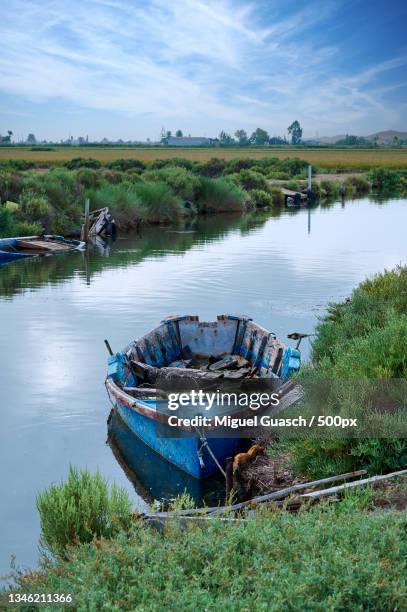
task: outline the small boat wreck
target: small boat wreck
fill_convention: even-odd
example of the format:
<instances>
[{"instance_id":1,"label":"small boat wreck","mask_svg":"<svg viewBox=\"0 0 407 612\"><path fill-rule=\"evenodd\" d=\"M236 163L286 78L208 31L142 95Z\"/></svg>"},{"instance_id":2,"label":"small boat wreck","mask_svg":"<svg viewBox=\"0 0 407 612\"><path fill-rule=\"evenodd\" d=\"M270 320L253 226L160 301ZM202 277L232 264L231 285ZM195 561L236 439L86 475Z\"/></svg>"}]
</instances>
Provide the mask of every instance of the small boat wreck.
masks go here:
<instances>
[{"instance_id":1,"label":"small boat wreck","mask_svg":"<svg viewBox=\"0 0 407 612\"><path fill-rule=\"evenodd\" d=\"M283 188L281 190L284 197L285 205L288 207L296 207L307 206L309 198L307 193L300 191L295 191Z\"/></svg>"},{"instance_id":2,"label":"small boat wreck","mask_svg":"<svg viewBox=\"0 0 407 612\"><path fill-rule=\"evenodd\" d=\"M245 316L219 315L216 321L201 322L197 316L178 316L165 318L160 325L139 339L132 342L121 352L114 354L107 342L109 353L106 387L118 413L133 433L162 457L196 478L209 477L219 470L223 471L226 459L240 450L242 442L238 429L224 437L206 437L206 431L184 427L188 435L180 435L168 423L168 403L163 400L162 389L175 390L182 382L193 382L194 388L215 390L222 383L240 384L244 381L274 379L276 389L300 368L300 351L285 344L273 333L268 331ZM239 418L247 413L247 408L237 405L228 406L228 416Z\"/></svg>"},{"instance_id":3,"label":"small boat wreck","mask_svg":"<svg viewBox=\"0 0 407 612\"><path fill-rule=\"evenodd\" d=\"M71 239L67 239L62 236L56 235L44 235L40 236L21 237L0 239L0 264L15 261L24 258L40 255L63 253L76 250L85 250L86 244L78 240Z\"/></svg>"}]
</instances>

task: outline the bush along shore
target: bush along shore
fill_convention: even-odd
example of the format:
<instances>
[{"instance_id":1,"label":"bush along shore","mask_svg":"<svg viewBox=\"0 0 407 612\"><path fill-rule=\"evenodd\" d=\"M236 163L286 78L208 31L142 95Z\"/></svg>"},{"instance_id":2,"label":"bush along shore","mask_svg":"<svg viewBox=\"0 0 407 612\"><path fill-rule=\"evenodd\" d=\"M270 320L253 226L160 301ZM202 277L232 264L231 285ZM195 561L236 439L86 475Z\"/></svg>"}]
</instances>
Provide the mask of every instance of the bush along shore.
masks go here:
<instances>
[{"instance_id":1,"label":"bush along shore","mask_svg":"<svg viewBox=\"0 0 407 612\"><path fill-rule=\"evenodd\" d=\"M144 610L180 609L235 610L255 609L280 610L287 606L293 609L326 610L405 609L407 604L406 557L407 484L400 479L388 487L350 491L339 503L301 507L300 514L292 514L280 505L259 506L252 517L232 513L186 524L177 518L177 511L194 506L186 492L173 503L174 516L159 531L132 512L130 500L124 490L116 487L110 489L103 477L71 468L67 481L54 485L37 497L37 506L40 514L42 555L39 570L26 573L14 571L14 591L21 593L73 593L77 609L137 609ZM344 303L332 305L317 327L311 366L301 374L302 379L366 380L371 387L373 380L405 378L407 373L407 268L397 268L362 283ZM360 468L376 474L400 469L405 440L394 438L342 438L319 438L273 439L269 452L274 471L278 462L294 475L318 478ZM340 413L344 400L340 384L328 397L329 408ZM381 429L388 425L386 412L377 415ZM262 463L262 479L268 478ZM252 476L259 469L252 465ZM357 404L350 406L358 414Z\"/></svg>"},{"instance_id":2,"label":"bush along shore","mask_svg":"<svg viewBox=\"0 0 407 612\"><path fill-rule=\"evenodd\" d=\"M10 162L0 165L0 237L54 233L77 235L80 231L85 199L90 198L92 210L109 206L119 229L126 231L142 223L176 223L198 215L232 212L236 213L281 207L284 203L282 187L297 191L306 187L307 162L296 158L281 160L276 158L223 160L215 158L203 163L180 158L153 161L148 164L135 159L118 159L105 165L92 158L77 158L66 162L65 166L41 169L32 167L30 162ZM332 200L340 196L355 197L368 193L372 187L382 191L402 192L407 190L407 174L400 171L377 168L369 175L347 177L343 182L336 180L322 180L312 186L318 198Z\"/></svg>"}]
</instances>

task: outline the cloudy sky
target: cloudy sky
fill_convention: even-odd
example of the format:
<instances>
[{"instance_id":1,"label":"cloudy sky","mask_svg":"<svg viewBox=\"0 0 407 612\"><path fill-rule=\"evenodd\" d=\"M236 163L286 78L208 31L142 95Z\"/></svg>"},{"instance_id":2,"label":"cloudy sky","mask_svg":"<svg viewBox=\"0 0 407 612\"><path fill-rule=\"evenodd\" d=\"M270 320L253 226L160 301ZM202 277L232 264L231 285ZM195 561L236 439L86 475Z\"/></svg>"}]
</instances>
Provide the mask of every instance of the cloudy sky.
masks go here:
<instances>
[{"instance_id":1,"label":"cloudy sky","mask_svg":"<svg viewBox=\"0 0 407 612\"><path fill-rule=\"evenodd\" d=\"M4 0L0 4L0 134L11 128L17 139L33 131L38 138L54 139L88 134L90 138L157 139L162 127L196 135L216 136L222 128L232 133L240 127L250 131L259 126L276 135L284 135L293 118L303 125L305 137L350 133L367 134L383 129L407 129L407 3L403 0L29 0Z\"/></svg>"}]
</instances>

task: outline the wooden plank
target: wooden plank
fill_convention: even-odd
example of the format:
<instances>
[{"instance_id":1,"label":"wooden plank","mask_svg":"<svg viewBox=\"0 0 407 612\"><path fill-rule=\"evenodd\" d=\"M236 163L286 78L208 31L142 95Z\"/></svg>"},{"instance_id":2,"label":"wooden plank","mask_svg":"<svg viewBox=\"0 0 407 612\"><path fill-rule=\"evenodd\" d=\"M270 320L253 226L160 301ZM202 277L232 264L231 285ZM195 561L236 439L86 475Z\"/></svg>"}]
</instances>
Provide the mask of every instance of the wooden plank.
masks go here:
<instances>
[{"instance_id":1,"label":"wooden plank","mask_svg":"<svg viewBox=\"0 0 407 612\"><path fill-rule=\"evenodd\" d=\"M301 495L301 498L306 498L315 499L344 492L344 491L352 488L364 486L385 480L407 475L407 469L395 472L384 475L379 475L364 479L352 482L322 490L308 493Z\"/></svg>"},{"instance_id":2,"label":"wooden plank","mask_svg":"<svg viewBox=\"0 0 407 612\"><path fill-rule=\"evenodd\" d=\"M182 515L209 514L210 516L240 509L247 506L255 505L259 503L281 499L294 492L333 482L355 478L366 474L366 469L338 475L314 481L303 483L289 487L261 496L256 497L250 500L229 506L217 507L200 508L188 510L182 510L176 513L157 513L153 516Z\"/></svg>"},{"instance_id":3,"label":"wooden plank","mask_svg":"<svg viewBox=\"0 0 407 612\"><path fill-rule=\"evenodd\" d=\"M36 250L49 251L68 251L73 249L72 245L68 245L57 241L45 240L18 240L18 246L24 249Z\"/></svg>"}]
</instances>

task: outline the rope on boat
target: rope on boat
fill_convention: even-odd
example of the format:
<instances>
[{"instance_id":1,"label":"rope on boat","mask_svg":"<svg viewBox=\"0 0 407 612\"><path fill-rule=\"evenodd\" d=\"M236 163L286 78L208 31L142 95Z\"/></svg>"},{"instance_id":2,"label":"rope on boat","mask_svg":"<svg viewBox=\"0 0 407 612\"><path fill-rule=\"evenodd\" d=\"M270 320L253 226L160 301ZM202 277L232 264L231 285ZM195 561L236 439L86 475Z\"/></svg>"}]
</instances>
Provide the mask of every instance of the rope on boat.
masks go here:
<instances>
[{"instance_id":1,"label":"rope on boat","mask_svg":"<svg viewBox=\"0 0 407 612\"><path fill-rule=\"evenodd\" d=\"M199 428L195 427L200 439L201 444L198 451L198 457L202 468L204 466L203 455L205 448L209 451L208 452L222 474L226 478L226 473L223 469L213 452L209 445L208 441L205 435L204 431L200 432Z\"/></svg>"}]
</instances>

